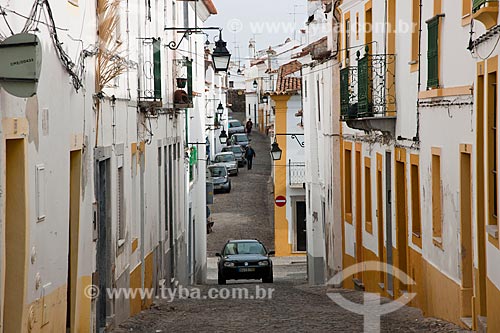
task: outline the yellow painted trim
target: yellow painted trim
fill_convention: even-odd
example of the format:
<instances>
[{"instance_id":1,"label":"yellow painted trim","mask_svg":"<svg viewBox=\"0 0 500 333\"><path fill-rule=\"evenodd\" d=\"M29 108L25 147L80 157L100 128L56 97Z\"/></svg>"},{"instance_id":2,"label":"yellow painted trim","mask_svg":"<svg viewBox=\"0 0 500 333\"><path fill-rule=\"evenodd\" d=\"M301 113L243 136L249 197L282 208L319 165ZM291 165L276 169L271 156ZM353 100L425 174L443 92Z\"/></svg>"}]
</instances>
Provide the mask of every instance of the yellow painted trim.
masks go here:
<instances>
[{"instance_id":1,"label":"yellow painted trim","mask_svg":"<svg viewBox=\"0 0 500 333\"><path fill-rule=\"evenodd\" d=\"M434 16L438 15L442 13L442 0L434 0Z\"/></svg>"},{"instance_id":2,"label":"yellow painted trim","mask_svg":"<svg viewBox=\"0 0 500 333\"><path fill-rule=\"evenodd\" d=\"M138 238L134 238L131 243L131 254L135 252L137 250L138 246Z\"/></svg>"},{"instance_id":3,"label":"yellow painted trim","mask_svg":"<svg viewBox=\"0 0 500 333\"><path fill-rule=\"evenodd\" d=\"M461 87L456 87L442 88L432 89L427 91L423 91L419 92L419 99L426 99L440 97L458 96L471 95L473 94L473 87L471 86L459 86Z\"/></svg>"},{"instance_id":4,"label":"yellow painted trim","mask_svg":"<svg viewBox=\"0 0 500 333\"><path fill-rule=\"evenodd\" d=\"M486 64L487 62L487 72L488 74L493 73L498 71L498 55L497 55L487 59Z\"/></svg>"},{"instance_id":5,"label":"yellow painted trim","mask_svg":"<svg viewBox=\"0 0 500 333\"><path fill-rule=\"evenodd\" d=\"M137 290L141 288L141 263L138 263L135 267L130 273L130 282L129 282L131 291L132 290ZM139 313L142 309L142 300L138 297L130 297L130 316L133 316Z\"/></svg>"},{"instance_id":6,"label":"yellow painted trim","mask_svg":"<svg viewBox=\"0 0 500 333\"><path fill-rule=\"evenodd\" d=\"M285 207L278 207L274 206L275 232L275 248L276 256L287 256L292 255L292 245L289 241L289 224L286 214L287 206L293 204L289 201ZM274 192L275 196L281 195L287 197L287 169L285 161L287 161L287 136L277 136L276 140L282 150L282 157L280 161L274 162ZM287 126L288 103L291 97L288 95L276 95L271 97L276 104L275 111L275 133L288 133Z\"/></svg>"},{"instance_id":7,"label":"yellow painted trim","mask_svg":"<svg viewBox=\"0 0 500 333\"><path fill-rule=\"evenodd\" d=\"M407 160L406 151L404 148L396 148L395 151L395 158L397 162L401 162L406 163Z\"/></svg>"},{"instance_id":8,"label":"yellow painted trim","mask_svg":"<svg viewBox=\"0 0 500 333\"><path fill-rule=\"evenodd\" d=\"M471 153L472 151L472 144L460 144L459 149L460 152L463 153Z\"/></svg>"},{"instance_id":9,"label":"yellow painted trim","mask_svg":"<svg viewBox=\"0 0 500 333\"><path fill-rule=\"evenodd\" d=\"M30 206L28 192L29 185L28 160L28 147L27 140L20 136L25 124L24 120L18 121L10 119L4 119L2 123L10 126L3 135L12 138L4 141L5 149L2 153L3 157L4 173L11 172L4 181L4 192L3 196L4 203L2 231L2 282L3 295L0 301L2 308L3 332L17 332L26 331L27 319L29 315L26 305L27 284L29 271L28 263L30 238L29 208ZM10 155L7 155L8 141L18 141L11 143L17 147L9 148ZM17 188L14 192L9 188Z\"/></svg>"},{"instance_id":10,"label":"yellow painted trim","mask_svg":"<svg viewBox=\"0 0 500 333\"><path fill-rule=\"evenodd\" d=\"M463 27L467 26L471 24L473 18L472 15L468 14L466 16L462 17L461 22L461 23Z\"/></svg>"},{"instance_id":11,"label":"yellow painted trim","mask_svg":"<svg viewBox=\"0 0 500 333\"><path fill-rule=\"evenodd\" d=\"M92 276L80 276L78 284L78 291L76 303L76 312L77 316L75 322L75 332L90 332L91 330L90 326L91 322L91 304L92 300L88 296L86 292L87 288L92 285Z\"/></svg>"},{"instance_id":12,"label":"yellow painted trim","mask_svg":"<svg viewBox=\"0 0 500 333\"><path fill-rule=\"evenodd\" d=\"M419 30L418 26L420 21L420 0L412 0L412 18L413 28L411 36L411 62L415 63L410 65L410 71L414 72L418 69L419 37Z\"/></svg>"},{"instance_id":13,"label":"yellow painted trim","mask_svg":"<svg viewBox=\"0 0 500 333\"><path fill-rule=\"evenodd\" d=\"M472 0L462 0L462 17L470 16L472 12Z\"/></svg>"},{"instance_id":14,"label":"yellow painted trim","mask_svg":"<svg viewBox=\"0 0 500 333\"><path fill-rule=\"evenodd\" d=\"M367 0L364 6L365 11L370 10L368 9L372 9L372 0L368 0L368 2Z\"/></svg>"},{"instance_id":15,"label":"yellow painted trim","mask_svg":"<svg viewBox=\"0 0 500 333\"><path fill-rule=\"evenodd\" d=\"M5 139L20 139L28 136L29 132L29 121L25 118L3 118L2 121L2 127L3 135Z\"/></svg>"},{"instance_id":16,"label":"yellow painted trim","mask_svg":"<svg viewBox=\"0 0 500 333\"><path fill-rule=\"evenodd\" d=\"M432 147L431 150L431 154L433 155L437 155L441 156L441 153L442 149L438 147Z\"/></svg>"}]
</instances>

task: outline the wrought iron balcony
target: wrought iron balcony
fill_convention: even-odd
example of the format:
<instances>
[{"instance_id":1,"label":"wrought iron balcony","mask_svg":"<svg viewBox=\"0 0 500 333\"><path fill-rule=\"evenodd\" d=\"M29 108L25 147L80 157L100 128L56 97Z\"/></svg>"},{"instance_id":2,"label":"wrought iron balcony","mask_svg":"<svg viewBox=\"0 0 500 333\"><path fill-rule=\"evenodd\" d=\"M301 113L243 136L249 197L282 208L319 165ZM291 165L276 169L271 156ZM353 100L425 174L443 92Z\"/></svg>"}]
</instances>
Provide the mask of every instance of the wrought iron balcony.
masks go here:
<instances>
[{"instance_id":1,"label":"wrought iron balcony","mask_svg":"<svg viewBox=\"0 0 500 333\"><path fill-rule=\"evenodd\" d=\"M485 25L486 29L490 29L496 25L497 25L499 8L499 0L474 0L472 9L473 13L472 18L481 22Z\"/></svg>"},{"instance_id":2,"label":"wrought iron balcony","mask_svg":"<svg viewBox=\"0 0 500 333\"><path fill-rule=\"evenodd\" d=\"M472 7L473 13L474 13L481 9L481 8L485 7L489 5L488 3L497 3L492 5L498 6L498 0L474 0L473 3L473 9Z\"/></svg>"},{"instance_id":3,"label":"wrought iron balcony","mask_svg":"<svg viewBox=\"0 0 500 333\"><path fill-rule=\"evenodd\" d=\"M340 72L341 117L350 127L367 131L372 130L379 130L383 132L393 132L394 124L396 113L396 97L395 74L396 56L393 54L370 54L366 47L366 53L362 58L359 50L357 53L357 65L344 68ZM388 124L380 122L380 126L374 123L379 120L387 120L391 120ZM367 120L361 124L359 120Z\"/></svg>"},{"instance_id":4,"label":"wrought iron balcony","mask_svg":"<svg viewBox=\"0 0 500 333\"><path fill-rule=\"evenodd\" d=\"M289 167L289 186L292 188L304 188L305 186L306 178L305 167L305 163L301 163L297 162L292 163L290 159L288 169Z\"/></svg>"},{"instance_id":5,"label":"wrought iron balcony","mask_svg":"<svg viewBox=\"0 0 500 333\"><path fill-rule=\"evenodd\" d=\"M138 64L141 68L141 74L139 81L138 101L141 108L158 107L162 107L162 101L161 58L161 40L158 38L143 38L141 45L142 63Z\"/></svg>"}]
</instances>

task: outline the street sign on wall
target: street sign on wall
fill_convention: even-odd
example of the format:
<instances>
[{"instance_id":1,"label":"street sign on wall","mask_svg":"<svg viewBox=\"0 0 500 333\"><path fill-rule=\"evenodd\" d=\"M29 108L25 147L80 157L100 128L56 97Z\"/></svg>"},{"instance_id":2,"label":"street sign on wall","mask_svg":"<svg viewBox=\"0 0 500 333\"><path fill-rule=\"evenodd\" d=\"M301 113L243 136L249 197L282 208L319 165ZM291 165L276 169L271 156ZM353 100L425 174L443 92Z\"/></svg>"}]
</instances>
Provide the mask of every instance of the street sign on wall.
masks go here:
<instances>
[{"instance_id":1,"label":"street sign on wall","mask_svg":"<svg viewBox=\"0 0 500 333\"><path fill-rule=\"evenodd\" d=\"M286 197L282 196L277 196L275 199L275 203L277 207L284 207L286 205L287 201Z\"/></svg>"},{"instance_id":2,"label":"street sign on wall","mask_svg":"<svg viewBox=\"0 0 500 333\"><path fill-rule=\"evenodd\" d=\"M39 38L35 34L21 33L12 36L4 40L0 45L0 83L7 92L17 97L26 98L30 97L36 94L38 82L40 74L42 58L42 50Z\"/></svg>"}]
</instances>

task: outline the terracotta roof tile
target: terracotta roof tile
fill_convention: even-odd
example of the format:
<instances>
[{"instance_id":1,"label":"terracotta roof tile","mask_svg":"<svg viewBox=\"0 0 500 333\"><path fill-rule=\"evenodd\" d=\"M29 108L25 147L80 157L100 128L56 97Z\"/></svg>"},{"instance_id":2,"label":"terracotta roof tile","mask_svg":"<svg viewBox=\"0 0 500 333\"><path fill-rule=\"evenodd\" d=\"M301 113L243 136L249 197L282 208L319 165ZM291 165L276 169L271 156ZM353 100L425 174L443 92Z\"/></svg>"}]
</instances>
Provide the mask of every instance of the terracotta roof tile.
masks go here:
<instances>
[{"instance_id":1,"label":"terracotta roof tile","mask_svg":"<svg viewBox=\"0 0 500 333\"><path fill-rule=\"evenodd\" d=\"M281 66L279 70L277 82L277 86L276 93L280 94L287 93L297 92L301 91L302 85L302 80L300 77L292 76L290 75L297 72L302 68L302 64L296 60Z\"/></svg>"}]
</instances>

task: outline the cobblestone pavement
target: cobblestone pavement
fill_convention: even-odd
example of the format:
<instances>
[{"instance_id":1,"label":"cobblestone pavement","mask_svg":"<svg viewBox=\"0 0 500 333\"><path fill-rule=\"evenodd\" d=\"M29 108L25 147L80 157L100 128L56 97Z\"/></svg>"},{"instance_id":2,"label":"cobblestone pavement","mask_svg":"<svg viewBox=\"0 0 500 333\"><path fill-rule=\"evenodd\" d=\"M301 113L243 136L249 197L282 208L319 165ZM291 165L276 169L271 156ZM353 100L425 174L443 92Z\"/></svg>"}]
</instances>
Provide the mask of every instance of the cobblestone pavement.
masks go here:
<instances>
[{"instance_id":1,"label":"cobblestone pavement","mask_svg":"<svg viewBox=\"0 0 500 333\"><path fill-rule=\"evenodd\" d=\"M350 313L334 303L326 294L331 291L324 287L312 287L307 285L306 263L304 258L273 258L275 283L267 284L249 281L229 282L228 286L217 286L217 274L215 252L219 252L227 239L248 238L257 238L263 241L268 248L274 248L273 218L272 213L273 196L270 181L271 166L268 153L269 141L265 136L255 133L252 137L252 143L257 155L253 170L240 169L240 175L232 178L232 191L228 194L217 194L212 209L212 217L215 222L212 234L208 235L208 269L207 284L187 292L190 297L179 297L181 292L179 287L173 300L168 296L160 300L156 300L153 307L128 320L114 331L118 333L133 332L223 332L250 331L279 332L363 332L363 320L361 316ZM394 313L383 317L381 327L383 332L465 332L451 324L430 318L423 318L420 311L413 308L405 307ZM357 291L335 290L351 301L360 303L363 299L363 293ZM247 288L249 297L245 299L237 298L222 299L236 291L235 297L241 292L241 288ZM263 289L267 294L265 298L257 299L263 295Z\"/></svg>"},{"instance_id":2,"label":"cobblestone pavement","mask_svg":"<svg viewBox=\"0 0 500 333\"><path fill-rule=\"evenodd\" d=\"M247 170L246 166L239 169L239 175L231 177L232 189L230 193L216 193L214 203L210 208L212 212L210 219L214 221L213 233L207 235L207 252L209 257L214 256L216 252L220 252L228 239L251 239L256 238L262 241L268 249L274 249L274 229L273 225L274 217L271 175L270 140L267 136L253 131L250 137L252 146L256 153L256 158L254 158L252 170ZM244 119L239 114L234 117L244 121Z\"/></svg>"}]
</instances>

